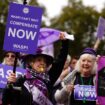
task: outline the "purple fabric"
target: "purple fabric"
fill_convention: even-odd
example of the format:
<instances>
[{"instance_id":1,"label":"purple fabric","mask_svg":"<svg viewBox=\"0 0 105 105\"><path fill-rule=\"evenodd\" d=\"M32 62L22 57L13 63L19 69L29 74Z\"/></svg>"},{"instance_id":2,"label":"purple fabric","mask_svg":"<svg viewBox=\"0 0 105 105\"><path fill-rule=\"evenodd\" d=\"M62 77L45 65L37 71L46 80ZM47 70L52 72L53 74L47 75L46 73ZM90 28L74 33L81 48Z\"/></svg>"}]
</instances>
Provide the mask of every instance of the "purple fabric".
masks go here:
<instances>
[{"instance_id":1,"label":"purple fabric","mask_svg":"<svg viewBox=\"0 0 105 105\"><path fill-rule=\"evenodd\" d=\"M100 71L102 68L105 67L105 56L102 56L99 58L99 60L98 60L98 71ZM97 96L97 98L100 104L100 105L105 105L105 97L102 97L102 96ZM96 76L97 77L96 80L97 80L98 77L98 75ZM97 74L99 74L97 73Z\"/></svg>"},{"instance_id":2,"label":"purple fabric","mask_svg":"<svg viewBox=\"0 0 105 105\"><path fill-rule=\"evenodd\" d=\"M43 46L53 43L59 39L59 35L61 31L55 29L47 28L41 28L40 30L38 43L39 48L41 46Z\"/></svg>"},{"instance_id":3,"label":"purple fabric","mask_svg":"<svg viewBox=\"0 0 105 105\"><path fill-rule=\"evenodd\" d=\"M98 71L102 69L104 66L105 68L105 56L101 56L98 61Z\"/></svg>"},{"instance_id":4,"label":"purple fabric","mask_svg":"<svg viewBox=\"0 0 105 105\"><path fill-rule=\"evenodd\" d=\"M48 92L45 82L44 84L44 79L46 79L48 78L47 77L45 73L37 73L34 71L36 73L30 72L33 70L27 70L26 77L28 80L29 78L28 82L30 86L30 84L36 87L46 96L48 96ZM39 79L40 78L42 79ZM45 78L45 77L46 77L46 78Z\"/></svg>"},{"instance_id":5,"label":"purple fabric","mask_svg":"<svg viewBox=\"0 0 105 105\"><path fill-rule=\"evenodd\" d=\"M98 22L97 33L97 38L102 39L103 35L104 37L105 27L105 19L101 17L100 17Z\"/></svg>"}]
</instances>

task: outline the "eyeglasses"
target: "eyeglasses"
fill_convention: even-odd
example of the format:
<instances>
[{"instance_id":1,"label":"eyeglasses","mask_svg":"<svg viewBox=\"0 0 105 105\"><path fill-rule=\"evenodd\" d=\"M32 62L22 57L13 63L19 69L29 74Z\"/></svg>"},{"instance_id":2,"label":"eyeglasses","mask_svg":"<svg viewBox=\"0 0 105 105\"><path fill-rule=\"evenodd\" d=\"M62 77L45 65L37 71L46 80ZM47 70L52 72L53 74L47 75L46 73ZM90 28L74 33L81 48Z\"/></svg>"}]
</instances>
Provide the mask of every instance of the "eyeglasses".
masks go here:
<instances>
[{"instance_id":1,"label":"eyeglasses","mask_svg":"<svg viewBox=\"0 0 105 105\"><path fill-rule=\"evenodd\" d=\"M4 56L6 57L9 58L7 57L15 58L16 56L15 55L11 55L8 54Z\"/></svg>"}]
</instances>

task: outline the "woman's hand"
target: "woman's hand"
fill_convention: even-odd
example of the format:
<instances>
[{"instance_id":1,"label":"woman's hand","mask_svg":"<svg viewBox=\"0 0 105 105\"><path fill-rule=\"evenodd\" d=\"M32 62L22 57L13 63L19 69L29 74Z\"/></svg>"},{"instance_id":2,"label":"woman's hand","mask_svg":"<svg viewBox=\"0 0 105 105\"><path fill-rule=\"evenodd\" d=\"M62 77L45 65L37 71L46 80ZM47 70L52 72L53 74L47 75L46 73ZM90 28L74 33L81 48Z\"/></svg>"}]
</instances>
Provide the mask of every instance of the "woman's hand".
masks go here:
<instances>
[{"instance_id":1,"label":"woman's hand","mask_svg":"<svg viewBox=\"0 0 105 105\"><path fill-rule=\"evenodd\" d=\"M15 83L16 81L16 74L15 73L11 73L7 79L8 81L8 83Z\"/></svg>"},{"instance_id":2,"label":"woman's hand","mask_svg":"<svg viewBox=\"0 0 105 105\"><path fill-rule=\"evenodd\" d=\"M69 93L73 91L74 89L74 85L70 84L68 85L66 85L66 91Z\"/></svg>"}]
</instances>

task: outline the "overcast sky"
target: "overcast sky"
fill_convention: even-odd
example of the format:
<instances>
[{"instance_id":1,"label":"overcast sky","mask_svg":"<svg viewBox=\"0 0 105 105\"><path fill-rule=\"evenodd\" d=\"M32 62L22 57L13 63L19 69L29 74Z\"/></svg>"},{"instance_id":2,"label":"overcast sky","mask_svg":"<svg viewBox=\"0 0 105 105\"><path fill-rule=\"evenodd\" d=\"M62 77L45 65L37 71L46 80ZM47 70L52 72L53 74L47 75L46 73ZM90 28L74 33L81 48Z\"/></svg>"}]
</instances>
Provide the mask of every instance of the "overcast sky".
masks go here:
<instances>
[{"instance_id":1,"label":"overcast sky","mask_svg":"<svg viewBox=\"0 0 105 105\"><path fill-rule=\"evenodd\" d=\"M50 18L56 16L58 13L59 15L59 11L60 12L62 7L68 4L67 3L68 0L39 0L37 1L45 5L46 6L48 15ZM83 2L85 5L89 5L97 7L95 8L99 10L103 7L105 0L83 0Z\"/></svg>"}]
</instances>

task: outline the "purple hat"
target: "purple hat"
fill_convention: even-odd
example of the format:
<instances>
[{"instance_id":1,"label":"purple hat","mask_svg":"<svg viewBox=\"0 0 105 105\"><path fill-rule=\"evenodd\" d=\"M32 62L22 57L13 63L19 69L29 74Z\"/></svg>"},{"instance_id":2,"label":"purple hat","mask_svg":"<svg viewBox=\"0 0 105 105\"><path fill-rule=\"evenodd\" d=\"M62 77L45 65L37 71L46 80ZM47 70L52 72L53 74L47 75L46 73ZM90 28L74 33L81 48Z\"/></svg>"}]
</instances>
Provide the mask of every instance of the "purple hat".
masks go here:
<instances>
[{"instance_id":1,"label":"purple hat","mask_svg":"<svg viewBox=\"0 0 105 105\"><path fill-rule=\"evenodd\" d=\"M91 54L95 56L97 56L96 51L94 49L90 48L85 48L81 54L79 55L86 54Z\"/></svg>"},{"instance_id":2,"label":"purple hat","mask_svg":"<svg viewBox=\"0 0 105 105\"><path fill-rule=\"evenodd\" d=\"M46 63L49 67L50 63L51 65L53 61L53 57L51 55L47 54L44 52L43 51L41 48L37 48L37 50L35 54L35 55L30 54L25 57L26 62L28 63L34 61L34 59L35 59L40 56L44 57L46 59Z\"/></svg>"}]
</instances>

